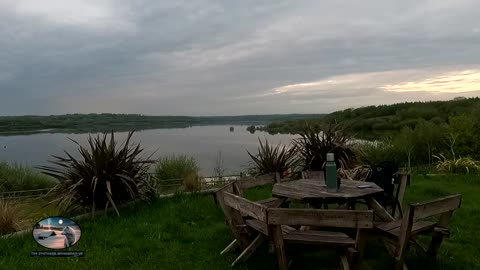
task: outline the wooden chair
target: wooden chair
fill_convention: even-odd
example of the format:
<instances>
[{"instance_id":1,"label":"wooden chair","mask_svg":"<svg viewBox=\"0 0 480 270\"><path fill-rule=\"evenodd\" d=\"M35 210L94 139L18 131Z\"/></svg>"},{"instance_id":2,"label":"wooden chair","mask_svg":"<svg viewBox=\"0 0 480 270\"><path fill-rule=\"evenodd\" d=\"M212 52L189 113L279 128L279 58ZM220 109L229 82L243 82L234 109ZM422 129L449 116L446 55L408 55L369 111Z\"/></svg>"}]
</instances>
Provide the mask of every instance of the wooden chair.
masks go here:
<instances>
[{"instance_id":1,"label":"wooden chair","mask_svg":"<svg viewBox=\"0 0 480 270\"><path fill-rule=\"evenodd\" d=\"M391 254L395 259L395 270L406 269L404 261L407 250L410 242L412 242L421 248L429 257L436 258L437 252L444 237L449 235L449 221L455 209L459 208L461 204L461 194L457 194L445 197L426 202L411 204L403 219L387 223L376 225L376 229L383 233L390 241L387 240L387 248ZM426 233L433 233L431 242L428 250L426 250L415 241L415 236ZM425 220L435 216L440 216L436 221Z\"/></svg>"},{"instance_id":2,"label":"wooden chair","mask_svg":"<svg viewBox=\"0 0 480 270\"><path fill-rule=\"evenodd\" d=\"M278 261L279 269L284 270L288 269L289 264L289 260L287 259L286 244L291 244L314 245L337 249L340 253L341 262L344 269L349 269L358 265L358 259L362 256L363 248L365 244L366 230L373 228L373 210L360 211L348 210L328 210L271 208L267 210L267 216L268 232L274 243ZM340 232L332 232L312 230L300 230L292 231L287 234L281 230L281 225L296 226L309 226L339 228L357 228L356 239L351 238L347 234Z\"/></svg>"},{"instance_id":3,"label":"wooden chair","mask_svg":"<svg viewBox=\"0 0 480 270\"><path fill-rule=\"evenodd\" d=\"M407 186L409 186L411 181L409 180L411 179L410 174L399 172L398 175L398 180L394 182L394 197L390 200L381 205L384 208L391 214L391 216L398 220L402 218L404 210L403 205L404 196ZM364 200L359 200L354 202L349 206L351 209L355 209L355 203L367 204Z\"/></svg>"},{"instance_id":4,"label":"wooden chair","mask_svg":"<svg viewBox=\"0 0 480 270\"><path fill-rule=\"evenodd\" d=\"M399 172L397 180L394 182L393 197L388 200L384 202L382 206L396 219L401 219L404 213L403 204L404 195L406 190L406 187L410 185L410 174L401 172Z\"/></svg>"},{"instance_id":5,"label":"wooden chair","mask_svg":"<svg viewBox=\"0 0 480 270\"><path fill-rule=\"evenodd\" d=\"M403 204L404 196L406 189L406 187L410 185L411 181L411 177L410 174L401 172L399 173L398 174L398 182L394 182L395 188L395 202L392 203L392 213L391 211L392 216L397 219L401 219L403 216L404 209L403 208Z\"/></svg>"},{"instance_id":6,"label":"wooden chair","mask_svg":"<svg viewBox=\"0 0 480 270\"><path fill-rule=\"evenodd\" d=\"M233 218L228 222L234 232L236 240L229 245L221 254L234 248L230 246L235 242L239 244L242 250L241 254L236 259L231 266L234 266L236 263L247 260L254 252L268 237L268 233L266 220L267 216L267 207L259 203L251 201L229 192L223 192L223 200L224 206ZM287 226L283 226L283 231L288 232L296 229Z\"/></svg>"},{"instance_id":7,"label":"wooden chair","mask_svg":"<svg viewBox=\"0 0 480 270\"><path fill-rule=\"evenodd\" d=\"M274 174L264 175L257 177L253 177L243 178L230 183L219 189L214 194L215 200L223 210L225 218L225 223L230 226L235 237L235 238L226 248L222 250L220 254L223 254L232 250L238 247L243 250L247 248L251 241L244 235L248 232L241 228L246 226L242 212L236 211L232 211L232 207L226 207L224 200L225 192L231 193L243 197L244 191L250 188L267 185L279 181L280 177L278 173ZM270 198L256 202L267 207L279 207L287 204L286 200L282 198Z\"/></svg>"},{"instance_id":8,"label":"wooden chair","mask_svg":"<svg viewBox=\"0 0 480 270\"><path fill-rule=\"evenodd\" d=\"M223 193L226 192L235 193L236 186L234 186L234 182L231 182L218 189L213 193L212 194L214 198L215 204L219 205L224 213L225 214L225 218L227 218L225 211L224 201L223 197L224 199Z\"/></svg>"}]
</instances>

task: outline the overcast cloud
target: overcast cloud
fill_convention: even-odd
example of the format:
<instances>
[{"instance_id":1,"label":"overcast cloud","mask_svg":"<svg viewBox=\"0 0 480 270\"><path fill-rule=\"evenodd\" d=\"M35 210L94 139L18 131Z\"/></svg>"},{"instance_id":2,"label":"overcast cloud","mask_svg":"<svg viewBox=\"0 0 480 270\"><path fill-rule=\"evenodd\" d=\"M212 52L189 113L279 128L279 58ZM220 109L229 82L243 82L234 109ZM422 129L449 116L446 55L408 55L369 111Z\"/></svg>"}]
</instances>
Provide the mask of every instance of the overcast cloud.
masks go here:
<instances>
[{"instance_id":1,"label":"overcast cloud","mask_svg":"<svg viewBox=\"0 0 480 270\"><path fill-rule=\"evenodd\" d=\"M480 0L370 1L238 1L68 0L0 0L0 115L7 115L105 112L162 115L227 115L283 113L325 113L344 108L418 100L444 100L459 96L480 96Z\"/></svg>"}]
</instances>

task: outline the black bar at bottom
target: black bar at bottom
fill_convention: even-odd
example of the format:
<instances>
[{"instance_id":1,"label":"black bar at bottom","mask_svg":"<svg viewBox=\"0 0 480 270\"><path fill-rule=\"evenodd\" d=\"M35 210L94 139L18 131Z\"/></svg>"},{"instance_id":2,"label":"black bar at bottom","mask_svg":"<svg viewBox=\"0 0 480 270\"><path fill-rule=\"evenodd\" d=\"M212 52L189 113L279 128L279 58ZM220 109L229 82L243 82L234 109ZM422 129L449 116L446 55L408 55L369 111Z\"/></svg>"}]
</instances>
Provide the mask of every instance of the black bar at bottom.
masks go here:
<instances>
[{"instance_id":1,"label":"black bar at bottom","mask_svg":"<svg viewBox=\"0 0 480 270\"><path fill-rule=\"evenodd\" d=\"M33 257L84 257L84 252L82 251L31 251L30 256Z\"/></svg>"}]
</instances>

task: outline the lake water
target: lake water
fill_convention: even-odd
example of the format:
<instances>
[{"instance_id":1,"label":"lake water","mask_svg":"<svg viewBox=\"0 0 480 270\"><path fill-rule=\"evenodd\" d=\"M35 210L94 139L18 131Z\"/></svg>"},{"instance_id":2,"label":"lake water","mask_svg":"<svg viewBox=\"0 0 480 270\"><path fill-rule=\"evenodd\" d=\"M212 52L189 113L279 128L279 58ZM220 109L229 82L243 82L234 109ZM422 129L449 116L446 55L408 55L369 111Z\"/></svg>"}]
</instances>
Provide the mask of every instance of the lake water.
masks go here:
<instances>
[{"instance_id":1,"label":"lake water","mask_svg":"<svg viewBox=\"0 0 480 270\"><path fill-rule=\"evenodd\" d=\"M196 126L188 128L168 129L158 129L138 131L133 135L133 143L140 143L145 150L144 157L155 153L152 158L174 154L186 154L194 157L197 161L202 175L207 176L213 175L213 171L220 151L226 173L235 174L246 170L250 162L250 158L246 150L256 154L258 146L258 136L262 139L267 138L270 143L276 143L288 144L294 136L290 135L271 135L267 133L258 131L252 134L246 130L246 126L234 126L234 131L230 132L230 126ZM73 139L86 146L88 134L41 133L29 135L7 136L0 136L0 160L28 166L48 165L47 161L52 159L51 155L65 156L63 150L76 154L77 146L67 138ZM117 139L123 142L126 137L126 132L115 133Z\"/></svg>"}]
</instances>

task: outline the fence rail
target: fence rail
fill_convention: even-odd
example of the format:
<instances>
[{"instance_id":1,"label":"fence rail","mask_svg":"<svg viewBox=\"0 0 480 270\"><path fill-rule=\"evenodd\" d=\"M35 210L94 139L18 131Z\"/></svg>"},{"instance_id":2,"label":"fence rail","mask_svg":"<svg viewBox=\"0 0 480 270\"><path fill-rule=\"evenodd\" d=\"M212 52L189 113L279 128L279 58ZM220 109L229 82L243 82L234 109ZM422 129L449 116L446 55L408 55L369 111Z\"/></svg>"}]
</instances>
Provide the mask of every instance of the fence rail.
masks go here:
<instances>
[{"instance_id":1,"label":"fence rail","mask_svg":"<svg viewBox=\"0 0 480 270\"><path fill-rule=\"evenodd\" d=\"M228 175L219 177L217 176L199 177L193 185L196 185L195 189L203 190L218 187L240 178L242 175ZM24 190L14 191L0 192L0 198L7 199L29 199L40 198L46 195L51 189L33 189L31 190ZM157 187L161 193L176 191L180 191L186 184L183 178L173 179L160 180L156 179L153 174L149 174L149 177L154 179L156 184L155 187Z\"/></svg>"},{"instance_id":2,"label":"fence rail","mask_svg":"<svg viewBox=\"0 0 480 270\"><path fill-rule=\"evenodd\" d=\"M50 189L35 189L31 190L25 190L15 191L1 192L0 194L0 198L13 199L21 199L34 198L38 198L46 195Z\"/></svg>"},{"instance_id":3,"label":"fence rail","mask_svg":"<svg viewBox=\"0 0 480 270\"><path fill-rule=\"evenodd\" d=\"M241 175L227 175L219 177L220 176L214 176L200 177L192 180L194 182L186 182L184 178L176 179L167 179L165 180L161 179L157 179L153 174L149 175L150 180L154 179L155 186L160 193L169 193L178 191L182 191L203 190L210 189L222 186L241 177Z\"/></svg>"}]
</instances>

